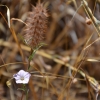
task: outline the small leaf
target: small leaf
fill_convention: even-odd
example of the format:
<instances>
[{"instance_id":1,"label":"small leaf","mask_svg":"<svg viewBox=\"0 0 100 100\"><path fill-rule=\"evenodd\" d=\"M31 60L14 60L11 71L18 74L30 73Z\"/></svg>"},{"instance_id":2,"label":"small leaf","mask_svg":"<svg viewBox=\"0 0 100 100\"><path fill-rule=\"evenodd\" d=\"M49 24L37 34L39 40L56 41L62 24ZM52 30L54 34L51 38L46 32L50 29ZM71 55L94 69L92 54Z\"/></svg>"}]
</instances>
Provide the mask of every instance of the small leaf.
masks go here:
<instances>
[{"instance_id":1,"label":"small leaf","mask_svg":"<svg viewBox=\"0 0 100 100\"><path fill-rule=\"evenodd\" d=\"M25 91L25 89L21 88L16 89L19 90Z\"/></svg>"},{"instance_id":2,"label":"small leaf","mask_svg":"<svg viewBox=\"0 0 100 100\"><path fill-rule=\"evenodd\" d=\"M34 49L33 50L33 51L29 58L29 60L30 62L33 58L37 50L38 51L42 46L47 45L45 43L41 43Z\"/></svg>"}]
</instances>

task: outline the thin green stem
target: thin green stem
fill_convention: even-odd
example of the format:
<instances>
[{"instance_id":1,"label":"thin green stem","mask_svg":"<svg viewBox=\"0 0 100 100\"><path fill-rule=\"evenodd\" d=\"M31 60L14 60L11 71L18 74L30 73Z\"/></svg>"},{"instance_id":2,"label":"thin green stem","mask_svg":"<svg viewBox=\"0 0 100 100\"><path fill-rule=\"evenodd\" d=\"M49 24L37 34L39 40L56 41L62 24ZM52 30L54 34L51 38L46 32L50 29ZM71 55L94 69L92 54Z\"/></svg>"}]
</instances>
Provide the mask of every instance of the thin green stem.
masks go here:
<instances>
[{"instance_id":1,"label":"thin green stem","mask_svg":"<svg viewBox=\"0 0 100 100\"><path fill-rule=\"evenodd\" d=\"M27 90L26 93L26 100L28 100L28 94L29 90Z\"/></svg>"},{"instance_id":2,"label":"thin green stem","mask_svg":"<svg viewBox=\"0 0 100 100\"><path fill-rule=\"evenodd\" d=\"M22 88L26 95L26 100L28 100L28 91L25 84L24 83ZM22 96L23 98L23 93ZM20 99L22 100L22 98Z\"/></svg>"},{"instance_id":3,"label":"thin green stem","mask_svg":"<svg viewBox=\"0 0 100 100\"><path fill-rule=\"evenodd\" d=\"M31 50L31 55L29 57L29 63L28 70L29 70L31 66L30 67L30 62L33 58L36 52L37 51L44 45L46 45L44 43L40 43L36 48L32 49Z\"/></svg>"}]
</instances>

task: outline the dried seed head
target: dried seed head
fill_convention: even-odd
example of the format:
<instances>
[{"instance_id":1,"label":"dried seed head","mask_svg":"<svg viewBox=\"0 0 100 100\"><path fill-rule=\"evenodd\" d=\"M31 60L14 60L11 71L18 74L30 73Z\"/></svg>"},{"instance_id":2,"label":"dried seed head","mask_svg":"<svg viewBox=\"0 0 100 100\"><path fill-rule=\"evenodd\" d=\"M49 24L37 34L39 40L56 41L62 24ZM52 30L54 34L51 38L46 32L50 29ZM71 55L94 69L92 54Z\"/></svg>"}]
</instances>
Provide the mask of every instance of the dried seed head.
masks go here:
<instances>
[{"instance_id":1,"label":"dried seed head","mask_svg":"<svg viewBox=\"0 0 100 100\"><path fill-rule=\"evenodd\" d=\"M26 21L27 26L25 28L23 36L27 45L28 45L32 48L36 47L43 39L44 34L46 33L47 27L47 19L48 15L47 11L43 6L43 4L39 3L38 3L35 8L34 5L31 13L30 11Z\"/></svg>"},{"instance_id":2,"label":"dried seed head","mask_svg":"<svg viewBox=\"0 0 100 100\"><path fill-rule=\"evenodd\" d=\"M86 18L86 23L87 25L91 25L92 23L91 18L90 20L87 16Z\"/></svg>"}]
</instances>

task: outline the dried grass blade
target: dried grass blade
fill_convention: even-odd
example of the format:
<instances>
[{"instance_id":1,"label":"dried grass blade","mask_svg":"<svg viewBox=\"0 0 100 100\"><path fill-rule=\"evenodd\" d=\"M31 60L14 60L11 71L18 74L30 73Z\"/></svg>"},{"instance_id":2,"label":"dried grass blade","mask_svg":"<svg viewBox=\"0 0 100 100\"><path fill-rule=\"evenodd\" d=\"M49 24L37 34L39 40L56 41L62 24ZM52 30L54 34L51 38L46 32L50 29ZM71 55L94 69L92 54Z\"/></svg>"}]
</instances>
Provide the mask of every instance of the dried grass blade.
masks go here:
<instances>
[{"instance_id":1,"label":"dried grass blade","mask_svg":"<svg viewBox=\"0 0 100 100\"><path fill-rule=\"evenodd\" d=\"M88 49L86 53L84 50L85 49L83 49L80 54L76 62L75 66L76 70L73 70L72 74L73 78L74 78L76 74L79 70L80 67L84 61L86 56L88 52ZM67 85L66 84L66 89L67 87L69 91L71 84L73 80L74 79L70 79ZM87 45L91 38L93 34L90 36L89 37L84 47ZM84 52L83 53L83 51L84 51Z\"/></svg>"},{"instance_id":2,"label":"dried grass blade","mask_svg":"<svg viewBox=\"0 0 100 100\"><path fill-rule=\"evenodd\" d=\"M13 20L18 21L26 25L27 27L27 24L23 21L20 19L15 18L11 18L11 21L15 21Z\"/></svg>"},{"instance_id":3,"label":"dried grass blade","mask_svg":"<svg viewBox=\"0 0 100 100\"><path fill-rule=\"evenodd\" d=\"M9 8L5 5L0 5L1 6L5 6L7 9L7 15L8 25L10 29L10 12Z\"/></svg>"},{"instance_id":4,"label":"dried grass blade","mask_svg":"<svg viewBox=\"0 0 100 100\"><path fill-rule=\"evenodd\" d=\"M84 50L88 48L96 42L100 40L100 37L98 38L90 44L84 48Z\"/></svg>"},{"instance_id":5,"label":"dried grass blade","mask_svg":"<svg viewBox=\"0 0 100 100\"><path fill-rule=\"evenodd\" d=\"M100 60L94 59L88 59L85 61L94 62L100 62Z\"/></svg>"},{"instance_id":6,"label":"dried grass blade","mask_svg":"<svg viewBox=\"0 0 100 100\"><path fill-rule=\"evenodd\" d=\"M95 29L96 29L96 30L98 34L99 37L100 35L100 30L98 25L97 24L97 20L93 15L92 11L91 10L88 6L88 4L86 0L82 0L82 3L86 13L90 19L91 19Z\"/></svg>"},{"instance_id":7,"label":"dried grass blade","mask_svg":"<svg viewBox=\"0 0 100 100\"><path fill-rule=\"evenodd\" d=\"M28 63L20 62L14 62L12 63L8 63L0 66L0 68L5 66L18 64L26 64Z\"/></svg>"},{"instance_id":8,"label":"dried grass blade","mask_svg":"<svg viewBox=\"0 0 100 100\"><path fill-rule=\"evenodd\" d=\"M23 62L25 62L25 59L22 51L21 46L18 40L15 32L13 28L11 27L10 26L10 30L18 46L21 56L22 56ZM26 65L25 64L25 66L26 66Z\"/></svg>"},{"instance_id":9,"label":"dried grass blade","mask_svg":"<svg viewBox=\"0 0 100 100\"><path fill-rule=\"evenodd\" d=\"M85 76L88 89L89 96L88 94L88 96L89 100L91 100L91 91L90 93L91 89L89 82L89 81L86 75Z\"/></svg>"},{"instance_id":10,"label":"dried grass blade","mask_svg":"<svg viewBox=\"0 0 100 100\"><path fill-rule=\"evenodd\" d=\"M78 6L77 5L76 0L72 0L74 4L76 9L77 9Z\"/></svg>"}]
</instances>

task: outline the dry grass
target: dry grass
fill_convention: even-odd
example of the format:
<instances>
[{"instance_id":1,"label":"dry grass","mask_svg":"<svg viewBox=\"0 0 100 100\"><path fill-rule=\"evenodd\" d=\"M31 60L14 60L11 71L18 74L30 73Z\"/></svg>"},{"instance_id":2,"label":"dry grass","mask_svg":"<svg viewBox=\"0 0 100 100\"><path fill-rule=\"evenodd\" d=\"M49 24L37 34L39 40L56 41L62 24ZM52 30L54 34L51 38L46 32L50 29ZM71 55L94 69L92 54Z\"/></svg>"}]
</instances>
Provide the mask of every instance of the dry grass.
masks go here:
<instances>
[{"instance_id":1,"label":"dry grass","mask_svg":"<svg viewBox=\"0 0 100 100\"><path fill-rule=\"evenodd\" d=\"M48 22L49 22L47 32L44 41L47 45L38 50L32 61L30 63L31 67L29 71L33 75L27 87L30 89L29 93L28 100L85 100L99 100L99 96L100 88L99 84L100 74L100 69L99 65L100 59L100 37L99 39L100 33L100 25L99 8L100 0L92 0L94 1L88 0L89 1L81 0L44 0L44 8L48 7L48 11L50 12L50 17L49 15ZM1 0L0 4L8 6L0 6L0 38L1 36L0 43L0 71L0 99L3 100L19 100L17 99L24 100L25 98L25 94L22 94L22 91L18 91L17 88L22 86L16 84L14 80L11 81L12 85L11 84L9 89L6 85L7 81L12 78L13 74L17 72L21 69L25 69L26 70L29 64L28 62L28 58L30 54L31 48L25 45L22 40L20 35L23 31L25 25L25 21L27 17L27 12L33 8L30 4L36 5L37 1L33 0L28 1L22 0L12 0L14 1ZM6 16L8 11L7 8L8 7L10 11L10 15ZM87 23L86 16L91 23ZM7 25L8 21L10 24ZM11 22L9 20L10 17Z\"/></svg>"}]
</instances>

